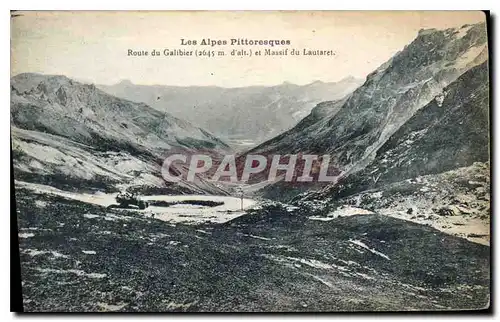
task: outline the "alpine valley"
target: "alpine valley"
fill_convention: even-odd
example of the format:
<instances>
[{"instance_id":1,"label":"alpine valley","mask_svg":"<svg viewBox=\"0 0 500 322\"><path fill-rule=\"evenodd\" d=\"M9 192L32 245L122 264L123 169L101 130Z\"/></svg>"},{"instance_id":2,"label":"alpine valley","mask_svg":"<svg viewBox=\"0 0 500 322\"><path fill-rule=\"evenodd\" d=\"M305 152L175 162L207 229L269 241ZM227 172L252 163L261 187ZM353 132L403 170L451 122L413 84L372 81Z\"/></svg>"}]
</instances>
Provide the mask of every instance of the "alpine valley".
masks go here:
<instances>
[{"instance_id":1,"label":"alpine valley","mask_svg":"<svg viewBox=\"0 0 500 322\"><path fill-rule=\"evenodd\" d=\"M481 310L489 308L491 287L490 236L490 93L487 31L484 23L453 28L420 30L412 41L361 81L350 76L331 83L318 81L304 85L289 84L228 88L201 86L138 85L126 80L114 85L87 84L61 75L26 73L11 77L11 127L12 163L16 201L11 212L11 221L17 222L23 309L30 312L85 312L108 311L133 312L296 312ZM337 170L335 183L267 181L256 175L245 185L210 181L199 175L195 181L164 182L161 174L162 162L172 151L188 155L209 153L217 158L237 152L240 158L248 155L327 154ZM118 191L137 193L149 206L145 209L117 202ZM270 49L270 54L287 55L290 51ZM188 168L178 167L175 174L185 173Z\"/></svg>"}]
</instances>

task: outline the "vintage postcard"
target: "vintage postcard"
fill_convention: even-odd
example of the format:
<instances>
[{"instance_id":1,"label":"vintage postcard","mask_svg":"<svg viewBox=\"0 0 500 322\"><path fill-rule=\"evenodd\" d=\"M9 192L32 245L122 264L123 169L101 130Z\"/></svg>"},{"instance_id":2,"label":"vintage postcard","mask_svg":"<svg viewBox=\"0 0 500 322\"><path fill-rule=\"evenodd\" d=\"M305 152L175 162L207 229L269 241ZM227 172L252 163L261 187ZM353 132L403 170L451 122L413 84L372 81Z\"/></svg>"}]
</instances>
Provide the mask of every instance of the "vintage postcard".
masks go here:
<instances>
[{"instance_id":1,"label":"vintage postcard","mask_svg":"<svg viewBox=\"0 0 500 322\"><path fill-rule=\"evenodd\" d=\"M19 279L11 283L24 312L318 312L487 310L490 306L490 123L488 14L480 11L269 11L265 12L151 11L12 11L11 16L11 150L16 204L11 216L14 226L15 259L20 261Z\"/></svg>"}]
</instances>

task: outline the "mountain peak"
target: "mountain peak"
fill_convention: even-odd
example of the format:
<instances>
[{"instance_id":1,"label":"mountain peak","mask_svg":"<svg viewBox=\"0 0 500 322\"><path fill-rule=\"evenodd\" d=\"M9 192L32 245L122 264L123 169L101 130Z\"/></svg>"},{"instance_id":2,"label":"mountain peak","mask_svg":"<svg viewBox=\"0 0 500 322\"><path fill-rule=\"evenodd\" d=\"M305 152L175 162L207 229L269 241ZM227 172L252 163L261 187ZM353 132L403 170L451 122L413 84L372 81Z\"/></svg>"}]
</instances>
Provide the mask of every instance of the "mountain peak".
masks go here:
<instances>
[{"instance_id":1,"label":"mountain peak","mask_svg":"<svg viewBox=\"0 0 500 322\"><path fill-rule=\"evenodd\" d=\"M349 75L345 77L340 80L339 83L342 82L357 82L361 80L351 75Z\"/></svg>"},{"instance_id":2,"label":"mountain peak","mask_svg":"<svg viewBox=\"0 0 500 322\"><path fill-rule=\"evenodd\" d=\"M437 28L433 28L425 29L423 28L419 30L418 33L419 36L424 35L432 34L433 33L439 30L435 29Z\"/></svg>"},{"instance_id":3,"label":"mountain peak","mask_svg":"<svg viewBox=\"0 0 500 322\"><path fill-rule=\"evenodd\" d=\"M317 80L309 84L312 85L319 85L324 84L324 82L320 80Z\"/></svg>"},{"instance_id":4,"label":"mountain peak","mask_svg":"<svg viewBox=\"0 0 500 322\"><path fill-rule=\"evenodd\" d=\"M66 84L72 83L72 80L65 76L61 75L47 75L35 73L21 73L11 78L11 86L21 93L31 90L38 87L42 83L46 84L43 86L56 87Z\"/></svg>"},{"instance_id":5,"label":"mountain peak","mask_svg":"<svg viewBox=\"0 0 500 322\"><path fill-rule=\"evenodd\" d=\"M135 84L133 83L128 79L123 79L125 80L121 80L117 85L124 86L132 86Z\"/></svg>"}]
</instances>

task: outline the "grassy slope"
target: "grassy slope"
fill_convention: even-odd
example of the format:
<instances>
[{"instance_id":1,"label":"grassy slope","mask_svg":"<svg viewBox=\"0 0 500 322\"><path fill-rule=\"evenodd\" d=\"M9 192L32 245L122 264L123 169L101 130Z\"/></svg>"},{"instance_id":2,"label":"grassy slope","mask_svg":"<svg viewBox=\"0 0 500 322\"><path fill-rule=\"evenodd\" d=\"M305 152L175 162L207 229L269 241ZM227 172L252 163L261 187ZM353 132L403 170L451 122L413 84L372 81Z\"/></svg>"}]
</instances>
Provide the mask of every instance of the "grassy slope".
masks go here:
<instances>
[{"instance_id":1,"label":"grassy slope","mask_svg":"<svg viewBox=\"0 0 500 322\"><path fill-rule=\"evenodd\" d=\"M443 234L432 228L378 215L341 218L328 222L310 221L298 211L290 212L279 206L268 206L222 225L188 226L174 225L128 212L122 212L55 197L29 194L26 190L16 189L19 228L20 242L24 303L26 311L85 311L108 310L143 311L298 311L446 309L483 308L488 301L489 269L489 248ZM386 255L390 260L353 244L349 239L360 241Z\"/></svg>"}]
</instances>

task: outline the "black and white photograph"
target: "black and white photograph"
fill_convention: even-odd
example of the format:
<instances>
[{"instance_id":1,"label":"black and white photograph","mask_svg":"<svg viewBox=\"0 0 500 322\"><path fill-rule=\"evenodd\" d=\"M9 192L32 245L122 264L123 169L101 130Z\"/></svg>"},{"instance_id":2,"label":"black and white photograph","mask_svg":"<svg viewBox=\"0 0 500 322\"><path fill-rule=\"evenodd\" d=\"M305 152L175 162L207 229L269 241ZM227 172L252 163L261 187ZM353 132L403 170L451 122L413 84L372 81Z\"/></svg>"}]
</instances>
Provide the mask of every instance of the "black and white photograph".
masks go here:
<instances>
[{"instance_id":1,"label":"black and white photograph","mask_svg":"<svg viewBox=\"0 0 500 322\"><path fill-rule=\"evenodd\" d=\"M23 312L268 312L448 312L489 310L491 302L491 163L490 23L488 11L10 11L10 135L13 202L10 219L18 233L13 236L19 279L10 286L20 290Z\"/></svg>"}]
</instances>

